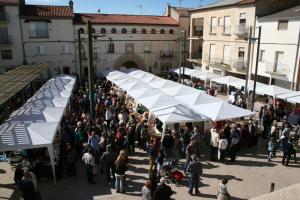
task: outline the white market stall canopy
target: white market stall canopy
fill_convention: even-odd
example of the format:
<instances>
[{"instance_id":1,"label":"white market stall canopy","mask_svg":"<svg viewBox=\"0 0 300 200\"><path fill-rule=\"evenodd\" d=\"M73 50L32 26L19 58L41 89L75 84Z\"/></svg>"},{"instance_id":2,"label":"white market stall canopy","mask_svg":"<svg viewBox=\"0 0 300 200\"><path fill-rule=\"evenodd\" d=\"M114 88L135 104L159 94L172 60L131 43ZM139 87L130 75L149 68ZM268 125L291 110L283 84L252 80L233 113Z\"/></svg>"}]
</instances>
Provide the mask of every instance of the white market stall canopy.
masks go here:
<instances>
[{"instance_id":1,"label":"white market stall canopy","mask_svg":"<svg viewBox=\"0 0 300 200\"><path fill-rule=\"evenodd\" d=\"M136 102L143 105L151 111L158 118L164 123L176 123L175 117L177 117L179 121L196 121L219 120L230 119L249 115L250 111L231 105L215 97L209 96L205 92L179 83L164 79L143 71L130 69L125 75L118 71L114 72L110 72L110 76L127 77L126 81L122 81L121 85L119 79L112 80L112 83L117 83L116 85L120 84L120 87L127 92L127 94L134 98ZM198 105L205 105L207 109L210 106L216 106L217 112L217 117L214 113L206 112L206 114L199 109L195 110L193 106L197 106ZM225 114L220 110L231 106L236 107L231 113L227 109ZM214 105L210 103L219 103L220 106ZM188 116L180 116L185 113ZM139 84L144 87L138 87ZM192 119L194 115L195 119Z\"/></svg>"},{"instance_id":2,"label":"white market stall canopy","mask_svg":"<svg viewBox=\"0 0 300 200\"><path fill-rule=\"evenodd\" d=\"M224 77L223 77L211 79L211 82L214 82L220 84L229 86L232 82L239 82L244 80L233 76L226 76Z\"/></svg>"},{"instance_id":3,"label":"white market stall canopy","mask_svg":"<svg viewBox=\"0 0 300 200\"><path fill-rule=\"evenodd\" d=\"M48 148L51 163L55 182L56 180L54 163L53 142L57 132L59 129L60 122L64 114L64 111L72 94L72 89L74 88L76 81L75 77L65 75L61 75L47 81L37 92L34 96L27 101L23 106L11 114L8 120L0 126L0 151L10 151L22 149L30 149L44 147Z\"/></svg>"},{"instance_id":4,"label":"white market stall canopy","mask_svg":"<svg viewBox=\"0 0 300 200\"><path fill-rule=\"evenodd\" d=\"M286 100L289 98L296 97L300 96L300 91L292 91L292 92L279 95L277 95L277 99L278 98Z\"/></svg>"},{"instance_id":5,"label":"white market stall canopy","mask_svg":"<svg viewBox=\"0 0 300 200\"><path fill-rule=\"evenodd\" d=\"M256 88L256 93L262 95L266 95L271 96L275 98L278 95L284 94L292 92L292 91L278 86L272 85L269 85L265 86Z\"/></svg>"}]
</instances>

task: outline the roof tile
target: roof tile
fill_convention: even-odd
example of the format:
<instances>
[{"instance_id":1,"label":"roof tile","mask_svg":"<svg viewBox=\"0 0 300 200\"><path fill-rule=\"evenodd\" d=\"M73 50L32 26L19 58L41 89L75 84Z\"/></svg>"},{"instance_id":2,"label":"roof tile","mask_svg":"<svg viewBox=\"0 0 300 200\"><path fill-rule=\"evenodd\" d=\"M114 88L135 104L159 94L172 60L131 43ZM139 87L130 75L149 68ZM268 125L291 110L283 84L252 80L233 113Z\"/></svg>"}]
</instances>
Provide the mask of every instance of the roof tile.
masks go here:
<instances>
[{"instance_id":1,"label":"roof tile","mask_svg":"<svg viewBox=\"0 0 300 200\"><path fill-rule=\"evenodd\" d=\"M18 5L19 4L19 0L0 0L0 5Z\"/></svg>"},{"instance_id":2,"label":"roof tile","mask_svg":"<svg viewBox=\"0 0 300 200\"><path fill-rule=\"evenodd\" d=\"M68 6L59 6L41 5L26 5L22 8L21 15L21 16L40 17L73 17L73 10Z\"/></svg>"},{"instance_id":3,"label":"roof tile","mask_svg":"<svg viewBox=\"0 0 300 200\"><path fill-rule=\"evenodd\" d=\"M90 19L92 23L97 24L131 24L152 25L164 25L177 26L178 24L179 23L172 18L167 16L157 16L137 15L126 15L106 14L88 14L76 13L75 16L74 23L77 24L85 24Z\"/></svg>"}]
</instances>

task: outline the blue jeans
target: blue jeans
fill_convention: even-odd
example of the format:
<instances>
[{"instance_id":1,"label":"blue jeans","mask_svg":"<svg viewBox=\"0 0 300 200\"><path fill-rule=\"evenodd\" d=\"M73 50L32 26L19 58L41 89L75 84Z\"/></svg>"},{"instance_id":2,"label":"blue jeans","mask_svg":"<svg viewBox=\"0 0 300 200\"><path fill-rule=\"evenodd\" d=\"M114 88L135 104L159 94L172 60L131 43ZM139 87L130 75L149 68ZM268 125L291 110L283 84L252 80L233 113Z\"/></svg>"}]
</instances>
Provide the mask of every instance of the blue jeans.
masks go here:
<instances>
[{"instance_id":1,"label":"blue jeans","mask_svg":"<svg viewBox=\"0 0 300 200\"><path fill-rule=\"evenodd\" d=\"M189 192L193 192L194 187L196 192L199 191L199 177L192 177L192 175L189 179Z\"/></svg>"},{"instance_id":2,"label":"blue jeans","mask_svg":"<svg viewBox=\"0 0 300 200\"><path fill-rule=\"evenodd\" d=\"M116 177L115 184L115 189L120 192L124 192L124 175L115 174L115 179Z\"/></svg>"}]
</instances>

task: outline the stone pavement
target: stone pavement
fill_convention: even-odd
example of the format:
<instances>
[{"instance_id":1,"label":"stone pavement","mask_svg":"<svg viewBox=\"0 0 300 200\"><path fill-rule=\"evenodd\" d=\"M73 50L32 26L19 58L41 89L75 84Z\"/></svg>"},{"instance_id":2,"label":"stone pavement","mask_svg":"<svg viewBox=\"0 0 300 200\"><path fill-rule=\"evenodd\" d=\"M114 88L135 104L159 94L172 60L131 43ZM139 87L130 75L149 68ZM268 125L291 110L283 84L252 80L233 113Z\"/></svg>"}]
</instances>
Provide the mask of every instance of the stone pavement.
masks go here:
<instances>
[{"instance_id":1,"label":"stone pavement","mask_svg":"<svg viewBox=\"0 0 300 200\"><path fill-rule=\"evenodd\" d=\"M194 197L190 196L187 192L187 181L183 181L183 186L177 186L171 184L172 189L176 192L172 199L216 199L218 185L221 179L225 177L229 178L228 189L233 199L247 199L268 193L271 181L275 183L275 191L300 182L300 174L299 172L300 164L292 161L289 167L282 166L280 161L281 157L281 153L277 153L278 157L271 162L267 162L263 141L260 141L260 148L254 148L242 150L239 154L236 162L225 165L220 163L216 163L208 161L207 153L201 158L203 164L204 172L201 182L201 195ZM39 182L40 191L44 200L100 200L104 199L115 200L119 200L123 199L130 200L141 199L140 191L147 177L147 172L148 162L146 153L139 151L130 157L130 165L127 178L127 194L117 194L114 189L113 185L108 185L105 180L104 176L99 174L95 179L97 183L94 185L88 185L85 175L85 171L81 162L78 162L77 169L78 173L76 177L69 178L65 177L55 185L51 180ZM7 163L0 163L0 199L10 199L15 200L20 199L20 194L17 188L13 188L13 173ZM203 151L208 152L207 147Z\"/></svg>"}]
</instances>

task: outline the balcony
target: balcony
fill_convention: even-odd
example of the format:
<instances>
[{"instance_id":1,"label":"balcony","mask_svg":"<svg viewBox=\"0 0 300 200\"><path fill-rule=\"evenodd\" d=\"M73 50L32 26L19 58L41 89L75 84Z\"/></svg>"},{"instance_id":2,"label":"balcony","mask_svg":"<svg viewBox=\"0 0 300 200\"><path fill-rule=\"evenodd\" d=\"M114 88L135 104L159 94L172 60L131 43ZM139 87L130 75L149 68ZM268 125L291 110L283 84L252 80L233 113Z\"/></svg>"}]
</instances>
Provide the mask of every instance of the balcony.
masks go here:
<instances>
[{"instance_id":1,"label":"balcony","mask_svg":"<svg viewBox=\"0 0 300 200\"><path fill-rule=\"evenodd\" d=\"M192 33L192 38L199 38L203 37L203 26L194 26L193 29L193 33L192 31L193 35Z\"/></svg>"},{"instance_id":2,"label":"balcony","mask_svg":"<svg viewBox=\"0 0 300 200\"><path fill-rule=\"evenodd\" d=\"M9 35L0 35L0 44L12 44L12 37Z\"/></svg>"},{"instance_id":3,"label":"balcony","mask_svg":"<svg viewBox=\"0 0 300 200\"><path fill-rule=\"evenodd\" d=\"M162 59L167 58L173 58L174 56L174 52L172 51L160 51L160 58L164 58Z\"/></svg>"},{"instance_id":4,"label":"balcony","mask_svg":"<svg viewBox=\"0 0 300 200\"><path fill-rule=\"evenodd\" d=\"M271 75L284 76L288 76L290 73L290 69L288 65L282 63L278 63L266 62L265 67L265 73L267 73Z\"/></svg>"},{"instance_id":5,"label":"balcony","mask_svg":"<svg viewBox=\"0 0 300 200\"><path fill-rule=\"evenodd\" d=\"M236 26L235 25L234 34L240 39L246 39L249 35L249 30L246 26L245 24L241 24Z\"/></svg>"},{"instance_id":6,"label":"balcony","mask_svg":"<svg viewBox=\"0 0 300 200\"><path fill-rule=\"evenodd\" d=\"M233 61L233 66L232 66L234 70L237 70L235 71L240 72L245 73L247 68L247 61L246 61L243 59L239 59L235 61Z\"/></svg>"}]
</instances>

